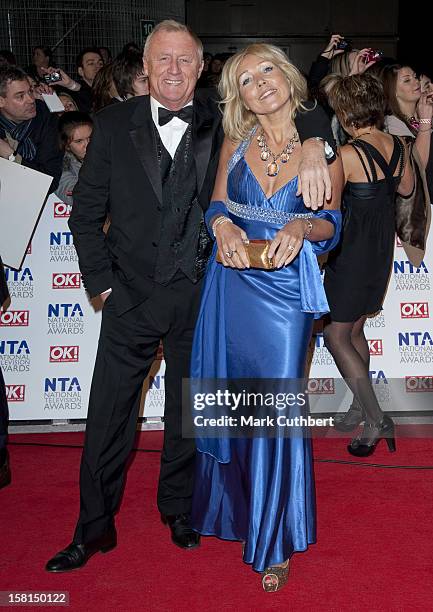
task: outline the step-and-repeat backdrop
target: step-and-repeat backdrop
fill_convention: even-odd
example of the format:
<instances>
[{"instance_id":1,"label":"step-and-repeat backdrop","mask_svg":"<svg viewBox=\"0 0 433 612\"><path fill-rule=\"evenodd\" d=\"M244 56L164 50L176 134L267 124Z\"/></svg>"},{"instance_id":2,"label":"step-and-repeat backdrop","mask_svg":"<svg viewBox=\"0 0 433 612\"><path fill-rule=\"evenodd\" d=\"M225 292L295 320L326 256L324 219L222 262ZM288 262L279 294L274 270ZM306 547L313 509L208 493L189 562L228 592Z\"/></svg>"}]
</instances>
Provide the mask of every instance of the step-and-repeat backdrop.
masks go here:
<instances>
[{"instance_id":1,"label":"step-and-repeat backdrop","mask_svg":"<svg viewBox=\"0 0 433 612\"><path fill-rule=\"evenodd\" d=\"M0 318L0 363L5 376L11 420L60 420L85 418L100 325L100 312L96 312L88 300L82 283L72 237L67 224L71 209L53 195L48 199L21 272L6 270L12 306ZM371 376L379 399L384 409L405 411L431 409L433 396L433 337L431 308L433 256L433 240L430 234L426 258L418 269L408 261L403 248L396 242L393 271L383 311L367 321L366 334L369 340L371 359ZM319 331L315 336L308 388L312 410L316 412L333 412L347 404L346 389L329 353L323 343L323 336ZM161 350L143 389L143 417L162 417L164 408L164 363Z\"/></svg>"}]
</instances>

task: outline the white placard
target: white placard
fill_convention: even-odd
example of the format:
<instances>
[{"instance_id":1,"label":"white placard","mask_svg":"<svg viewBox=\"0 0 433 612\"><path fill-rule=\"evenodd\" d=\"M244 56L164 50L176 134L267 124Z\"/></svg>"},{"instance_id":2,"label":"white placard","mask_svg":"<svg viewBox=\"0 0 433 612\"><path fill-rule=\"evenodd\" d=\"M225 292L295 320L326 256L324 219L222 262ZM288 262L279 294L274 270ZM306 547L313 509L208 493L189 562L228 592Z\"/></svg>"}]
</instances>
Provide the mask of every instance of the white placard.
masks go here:
<instances>
[{"instance_id":1,"label":"white placard","mask_svg":"<svg viewBox=\"0 0 433 612\"><path fill-rule=\"evenodd\" d=\"M65 108L63 104L57 94L54 91L50 94L41 94L44 101L51 113L54 112L64 112Z\"/></svg>"},{"instance_id":2,"label":"white placard","mask_svg":"<svg viewBox=\"0 0 433 612\"><path fill-rule=\"evenodd\" d=\"M2 252L3 264L16 269L20 268L24 259L28 245L35 228L51 183L52 177L14 162L0 158L0 243Z\"/></svg>"}]
</instances>

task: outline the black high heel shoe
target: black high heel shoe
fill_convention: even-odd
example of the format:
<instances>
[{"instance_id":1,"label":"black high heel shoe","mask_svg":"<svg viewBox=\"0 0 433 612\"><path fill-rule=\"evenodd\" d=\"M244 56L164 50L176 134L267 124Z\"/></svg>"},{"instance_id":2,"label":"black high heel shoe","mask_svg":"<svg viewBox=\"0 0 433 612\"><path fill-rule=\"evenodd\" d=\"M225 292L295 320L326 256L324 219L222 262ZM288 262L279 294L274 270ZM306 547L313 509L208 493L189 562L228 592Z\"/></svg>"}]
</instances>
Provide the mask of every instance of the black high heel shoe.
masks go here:
<instances>
[{"instance_id":1,"label":"black high heel shoe","mask_svg":"<svg viewBox=\"0 0 433 612\"><path fill-rule=\"evenodd\" d=\"M385 439L390 452L395 452L396 448L395 437L395 428L392 420L389 416L385 415L380 423L365 423L361 436L356 438L348 445L347 449L350 454L357 457L367 457L373 454L377 445L381 439Z\"/></svg>"},{"instance_id":2,"label":"black high heel shoe","mask_svg":"<svg viewBox=\"0 0 433 612\"><path fill-rule=\"evenodd\" d=\"M362 408L359 406L352 404L347 412L343 414L337 414L334 418L334 428L341 432L351 432L362 423L365 419Z\"/></svg>"}]
</instances>

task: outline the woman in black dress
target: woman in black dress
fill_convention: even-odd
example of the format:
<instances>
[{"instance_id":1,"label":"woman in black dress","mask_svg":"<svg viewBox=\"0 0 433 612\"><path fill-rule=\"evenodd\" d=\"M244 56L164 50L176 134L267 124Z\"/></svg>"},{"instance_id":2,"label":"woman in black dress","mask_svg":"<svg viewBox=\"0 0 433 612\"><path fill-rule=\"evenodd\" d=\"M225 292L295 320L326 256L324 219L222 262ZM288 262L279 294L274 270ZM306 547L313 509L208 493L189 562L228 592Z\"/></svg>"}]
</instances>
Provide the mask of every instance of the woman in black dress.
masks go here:
<instances>
[{"instance_id":1,"label":"woman in black dress","mask_svg":"<svg viewBox=\"0 0 433 612\"><path fill-rule=\"evenodd\" d=\"M353 140L340 149L345 175L345 188L343 196L343 228L341 243L330 255L326 266L325 287L330 309L330 315L324 329L325 344L331 353L339 370L354 394L354 402L346 415L336 419L337 430L350 431L364 421L364 426L361 435L353 440L348 447L350 453L357 456L367 456L373 453L380 438L386 438L390 450L395 450L393 421L381 411L369 378L369 348L363 329L367 315L380 311L386 290L392 265L395 230L395 196L397 191L404 196L409 195L413 187L413 177L410 164L406 163L407 153L404 143L400 138L382 132L384 100L383 88L379 80L368 74L337 78L329 94L329 100L339 120Z\"/></svg>"}]
</instances>

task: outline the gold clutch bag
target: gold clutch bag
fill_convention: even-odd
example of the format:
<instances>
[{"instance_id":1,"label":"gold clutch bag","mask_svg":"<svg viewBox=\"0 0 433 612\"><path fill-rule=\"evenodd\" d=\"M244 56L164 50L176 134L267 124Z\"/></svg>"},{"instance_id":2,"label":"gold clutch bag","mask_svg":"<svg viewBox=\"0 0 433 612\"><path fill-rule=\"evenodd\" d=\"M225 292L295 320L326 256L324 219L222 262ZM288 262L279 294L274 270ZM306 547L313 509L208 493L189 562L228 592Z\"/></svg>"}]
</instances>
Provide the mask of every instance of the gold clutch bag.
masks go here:
<instances>
[{"instance_id":1,"label":"gold clutch bag","mask_svg":"<svg viewBox=\"0 0 433 612\"><path fill-rule=\"evenodd\" d=\"M251 240L247 243L243 243L249 259L250 267L259 269L270 270L275 269L274 258L270 259L268 258L268 254L271 243L271 240ZM217 252L216 261L222 263L219 252Z\"/></svg>"}]
</instances>

